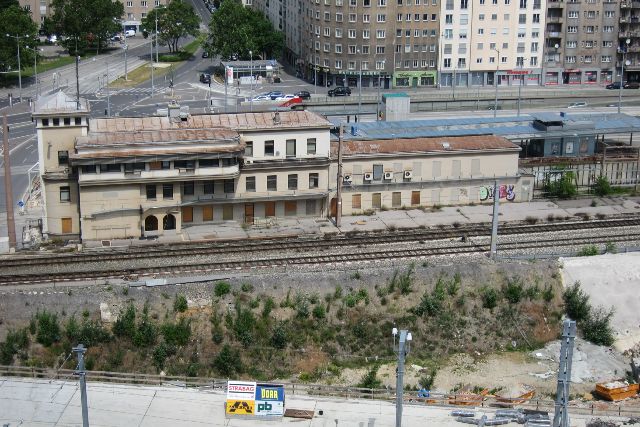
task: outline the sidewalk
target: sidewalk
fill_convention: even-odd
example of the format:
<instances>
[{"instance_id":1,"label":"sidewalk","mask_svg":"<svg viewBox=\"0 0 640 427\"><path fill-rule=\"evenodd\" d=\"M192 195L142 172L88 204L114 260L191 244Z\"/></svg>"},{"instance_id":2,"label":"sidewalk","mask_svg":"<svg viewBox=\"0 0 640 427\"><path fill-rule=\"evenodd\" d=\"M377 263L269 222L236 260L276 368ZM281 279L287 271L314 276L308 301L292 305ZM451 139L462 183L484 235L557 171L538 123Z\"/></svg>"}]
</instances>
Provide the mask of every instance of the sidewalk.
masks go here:
<instances>
[{"instance_id":1,"label":"sidewalk","mask_svg":"<svg viewBox=\"0 0 640 427\"><path fill-rule=\"evenodd\" d=\"M203 241L276 238L302 236L321 236L327 233L362 231L388 230L461 224L490 223L492 218L492 204L470 206L446 206L436 210L424 209L378 211L372 216L343 216L340 229L336 228L334 222L326 218L274 218L267 223L262 220L257 225L247 226L238 221L218 221L204 225L183 226L181 233L161 236L156 239L148 240L132 239L111 241L111 247L120 247L136 245L164 244ZM608 197L600 198L559 201L536 201L528 203L501 202L499 209L500 222L524 221L534 217L540 222L548 221L551 215L556 219L578 219L587 215L593 218L600 217L604 218L616 215L640 213L640 197ZM86 248L96 248L102 246L101 241L84 241ZM597 206L591 206L593 200Z\"/></svg>"}]
</instances>

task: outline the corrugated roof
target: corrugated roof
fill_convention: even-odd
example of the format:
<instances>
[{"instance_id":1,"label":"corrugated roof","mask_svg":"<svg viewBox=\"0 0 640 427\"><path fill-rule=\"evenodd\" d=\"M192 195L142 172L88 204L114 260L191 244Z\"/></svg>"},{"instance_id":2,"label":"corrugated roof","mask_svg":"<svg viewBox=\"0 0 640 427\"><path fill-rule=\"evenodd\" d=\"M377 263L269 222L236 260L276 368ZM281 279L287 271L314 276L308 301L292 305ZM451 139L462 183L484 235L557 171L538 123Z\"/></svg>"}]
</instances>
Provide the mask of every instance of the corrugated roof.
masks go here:
<instances>
[{"instance_id":1,"label":"corrugated roof","mask_svg":"<svg viewBox=\"0 0 640 427\"><path fill-rule=\"evenodd\" d=\"M83 113L89 113L90 109L88 101L84 98L79 98L79 106L76 97L69 96L61 90L59 91L48 95L44 95L37 99L33 108L33 114L36 115L64 114Z\"/></svg>"},{"instance_id":2,"label":"corrugated roof","mask_svg":"<svg viewBox=\"0 0 640 427\"><path fill-rule=\"evenodd\" d=\"M232 114L198 115L188 116L186 120L174 120L167 117L117 118L106 118L92 119L90 123L90 131L94 133L117 132L135 132L149 130L218 128L223 127L239 131L271 129L304 128L328 128L332 126L325 118L315 113L306 111L284 111L278 112L280 121L274 122L275 112L261 112Z\"/></svg>"},{"instance_id":3,"label":"corrugated roof","mask_svg":"<svg viewBox=\"0 0 640 427\"><path fill-rule=\"evenodd\" d=\"M520 148L505 138L493 135L474 135L476 136L458 137L412 138L373 140L351 140L343 141L342 147L344 156L352 156L376 154L424 153L467 151L486 151L519 150ZM334 157L338 155L338 141L331 141L331 152Z\"/></svg>"},{"instance_id":4,"label":"corrugated roof","mask_svg":"<svg viewBox=\"0 0 640 427\"><path fill-rule=\"evenodd\" d=\"M237 132L226 128L212 128L208 129L166 129L147 131L133 131L102 133L96 133L92 132L87 136L76 138L76 148L80 150L91 147L100 146L112 146L125 145L129 147L137 145L167 143L178 144L182 142L196 142L200 141L211 142L228 141L239 140L239 136Z\"/></svg>"},{"instance_id":5,"label":"corrugated roof","mask_svg":"<svg viewBox=\"0 0 640 427\"><path fill-rule=\"evenodd\" d=\"M181 155L192 155L219 153L232 153L242 151L244 146L240 144L228 144L224 145L214 145L194 147L190 146L158 147L158 146L147 149L96 149L70 154L71 160L114 158L130 158L137 157L142 158L152 156Z\"/></svg>"}]
</instances>

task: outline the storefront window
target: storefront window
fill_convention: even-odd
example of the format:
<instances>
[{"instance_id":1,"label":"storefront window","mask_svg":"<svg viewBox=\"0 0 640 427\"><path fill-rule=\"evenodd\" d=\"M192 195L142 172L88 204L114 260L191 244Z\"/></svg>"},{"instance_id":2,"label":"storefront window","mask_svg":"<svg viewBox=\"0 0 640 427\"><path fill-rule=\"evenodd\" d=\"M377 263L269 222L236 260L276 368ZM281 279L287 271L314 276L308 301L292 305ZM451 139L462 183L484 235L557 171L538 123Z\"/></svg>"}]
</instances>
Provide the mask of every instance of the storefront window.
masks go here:
<instances>
[{"instance_id":1,"label":"storefront window","mask_svg":"<svg viewBox=\"0 0 640 427\"><path fill-rule=\"evenodd\" d=\"M585 79L587 84L596 84L597 82L597 72L593 71L586 71L585 74Z\"/></svg>"},{"instance_id":2,"label":"storefront window","mask_svg":"<svg viewBox=\"0 0 640 427\"><path fill-rule=\"evenodd\" d=\"M435 80L433 76L427 76L425 77L421 77L420 81L420 85L423 86L434 86Z\"/></svg>"},{"instance_id":3,"label":"storefront window","mask_svg":"<svg viewBox=\"0 0 640 427\"><path fill-rule=\"evenodd\" d=\"M407 77L408 78L402 77L404 78L396 78L396 86L399 87L408 87L409 85L409 78Z\"/></svg>"},{"instance_id":4,"label":"storefront window","mask_svg":"<svg viewBox=\"0 0 640 427\"><path fill-rule=\"evenodd\" d=\"M559 83L558 80L558 72L546 72L545 77L545 84L550 85L556 85Z\"/></svg>"},{"instance_id":5,"label":"storefront window","mask_svg":"<svg viewBox=\"0 0 640 427\"><path fill-rule=\"evenodd\" d=\"M602 71L600 75L601 77L601 83L607 84L612 82L612 72L610 71Z\"/></svg>"}]
</instances>

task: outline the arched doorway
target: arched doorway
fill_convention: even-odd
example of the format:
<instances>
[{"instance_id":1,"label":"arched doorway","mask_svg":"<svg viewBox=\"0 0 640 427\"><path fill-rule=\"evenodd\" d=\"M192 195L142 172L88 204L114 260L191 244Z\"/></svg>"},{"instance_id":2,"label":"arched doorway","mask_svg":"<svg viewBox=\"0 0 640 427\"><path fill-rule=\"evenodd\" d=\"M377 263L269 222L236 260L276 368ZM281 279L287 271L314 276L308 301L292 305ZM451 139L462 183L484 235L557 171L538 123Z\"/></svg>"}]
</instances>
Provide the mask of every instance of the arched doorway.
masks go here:
<instances>
[{"instance_id":1,"label":"arched doorway","mask_svg":"<svg viewBox=\"0 0 640 427\"><path fill-rule=\"evenodd\" d=\"M176 228L176 221L175 216L171 214L167 214L163 219L163 230L175 230Z\"/></svg>"},{"instance_id":2,"label":"arched doorway","mask_svg":"<svg viewBox=\"0 0 640 427\"><path fill-rule=\"evenodd\" d=\"M155 216L151 215L145 219L145 225L144 230L147 231L157 231L158 229L158 220Z\"/></svg>"}]
</instances>

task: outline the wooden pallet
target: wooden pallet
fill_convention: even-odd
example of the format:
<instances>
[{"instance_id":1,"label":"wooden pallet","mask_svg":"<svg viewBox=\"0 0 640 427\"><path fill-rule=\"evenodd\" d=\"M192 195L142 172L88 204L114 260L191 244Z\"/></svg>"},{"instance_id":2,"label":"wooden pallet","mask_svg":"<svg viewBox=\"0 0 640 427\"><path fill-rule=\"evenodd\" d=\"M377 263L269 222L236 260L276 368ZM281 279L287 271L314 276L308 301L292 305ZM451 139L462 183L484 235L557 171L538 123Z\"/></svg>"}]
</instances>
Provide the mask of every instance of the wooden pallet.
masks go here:
<instances>
[{"instance_id":1,"label":"wooden pallet","mask_svg":"<svg viewBox=\"0 0 640 427\"><path fill-rule=\"evenodd\" d=\"M296 418L307 419L312 419L314 415L314 411L310 410L290 409L286 409L284 415L284 417Z\"/></svg>"}]
</instances>

